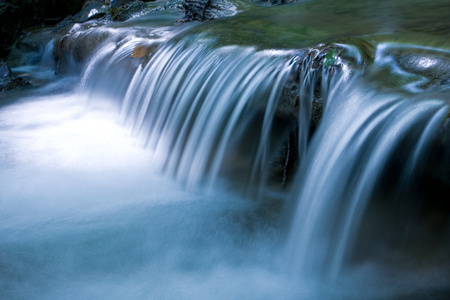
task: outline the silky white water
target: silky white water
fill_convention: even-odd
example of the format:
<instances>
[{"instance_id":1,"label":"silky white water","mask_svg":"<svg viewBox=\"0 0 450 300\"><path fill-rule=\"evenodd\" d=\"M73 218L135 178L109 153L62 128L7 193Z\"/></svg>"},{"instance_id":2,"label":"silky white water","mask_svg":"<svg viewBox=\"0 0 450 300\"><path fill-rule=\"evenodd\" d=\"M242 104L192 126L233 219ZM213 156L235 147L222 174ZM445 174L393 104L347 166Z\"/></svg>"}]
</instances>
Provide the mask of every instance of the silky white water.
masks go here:
<instances>
[{"instance_id":1,"label":"silky white water","mask_svg":"<svg viewBox=\"0 0 450 300\"><path fill-rule=\"evenodd\" d=\"M280 283L271 270L271 251L274 235L272 226L262 226L253 231L249 227L255 220L255 204L221 190L210 194L186 191L171 179L155 175L147 151L137 146L126 130L118 125L116 111L104 106L90 107L76 95L68 93L51 96L26 98L18 103L0 108L1 148L0 199L0 299L190 299L222 297L226 299L238 298L259 293L263 299L283 292Z\"/></svg>"},{"instance_id":2,"label":"silky white water","mask_svg":"<svg viewBox=\"0 0 450 300\"><path fill-rule=\"evenodd\" d=\"M332 282L339 279L355 252L361 251L361 241L367 233L360 231L365 216L370 212L368 207L379 198L388 198L399 207L403 201L404 212L398 211L396 218L402 219L410 213L408 207L413 208L419 200L411 192L418 184L411 179L422 171L418 166L425 166L429 149L445 140L443 127L449 110L448 99L446 93L425 93L417 87L426 78L420 78L402 87L408 93L376 88L365 80L362 71L350 71L344 69L338 80L331 85L331 91L321 92L327 96L322 123L305 149L304 160L296 179L293 193L294 205L290 207L294 211L285 253L287 271L296 277L308 280L317 276L323 280ZM385 53L405 46L390 44L380 44L377 48L374 71L388 63L393 70L400 73L401 69L393 64L393 59ZM387 217L381 213L376 221L378 228L386 232L398 230L385 224ZM445 229L435 247L437 249L446 244L449 229ZM396 197L380 196L381 184L387 186ZM397 165L399 175L391 175L386 173L389 163ZM410 243L425 244L418 231ZM412 260L400 269L413 266L418 263ZM431 202L433 195L425 196L427 202ZM400 227L406 228L410 226L405 221ZM396 205L391 205L389 210L395 210ZM436 232L428 232L431 237ZM438 178L434 186L438 187ZM443 165L448 166L445 159ZM400 232L408 231L401 228ZM427 49L435 51L440 49ZM393 183L399 180L399 184Z\"/></svg>"},{"instance_id":3,"label":"silky white water","mask_svg":"<svg viewBox=\"0 0 450 300\"><path fill-rule=\"evenodd\" d=\"M72 92L59 93L41 90L44 95L22 97L14 103L0 107L0 192L0 299L17 299L323 299L324 295L338 299L343 295L352 298L357 297L358 289L324 287L291 281L277 265L281 233L278 217L268 213L259 203L241 197L218 186L211 191L187 190L171 178L155 171L148 149L137 146L137 142L119 122L119 115L116 107L104 102L91 102Z\"/></svg>"},{"instance_id":4,"label":"silky white water","mask_svg":"<svg viewBox=\"0 0 450 300\"><path fill-rule=\"evenodd\" d=\"M41 88L7 94L0 111L0 299L337 299L388 299L430 290L446 293L448 273L432 265L406 267L382 261L385 256L396 261L387 244L378 246L383 251L351 265L345 264L377 182L395 147L414 129L419 137L406 152L405 182L440 125L449 108L445 97L405 97L403 93L383 92L346 70L340 77L324 78L324 119L312 138L308 138L312 91L315 79L306 67L302 70L300 94L308 98L299 115L300 132L299 153L301 164L296 178L287 190L272 192L268 180L272 161L285 131L274 126L278 101L293 69L290 51L260 51L244 47L225 47L216 49L208 43L167 43L148 55L147 60L132 58L133 49L144 40L128 37L118 46L106 41L83 67L82 74L57 79L48 73L42 75L49 83ZM258 193L238 193L235 185L258 189ZM288 218L282 207L292 208Z\"/></svg>"}]
</instances>

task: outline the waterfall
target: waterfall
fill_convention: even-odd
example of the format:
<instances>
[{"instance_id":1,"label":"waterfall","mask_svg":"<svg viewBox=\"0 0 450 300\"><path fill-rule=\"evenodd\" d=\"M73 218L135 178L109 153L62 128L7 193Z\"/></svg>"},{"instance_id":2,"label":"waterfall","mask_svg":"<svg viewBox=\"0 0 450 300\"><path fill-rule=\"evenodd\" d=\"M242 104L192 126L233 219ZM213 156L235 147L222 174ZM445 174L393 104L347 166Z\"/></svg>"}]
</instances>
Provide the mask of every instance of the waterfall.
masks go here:
<instances>
[{"instance_id":1,"label":"waterfall","mask_svg":"<svg viewBox=\"0 0 450 300\"><path fill-rule=\"evenodd\" d=\"M232 2L240 10L226 17L227 0L128 1L86 1L81 11L50 27L26 29L13 46L4 45L0 90L0 299L67 299L163 299L337 300L450 299L450 48L448 22L449 1L306 1ZM218 10L214 20L193 21L186 17L201 4L201 10Z\"/></svg>"},{"instance_id":2,"label":"waterfall","mask_svg":"<svg viewBox=\"0 0 450 300\"><path fill-rule=\"evenodd\" d=\"M275 129L274 123L278 105L284 89L293 76L298 76L298 94L300 98L298 117L298 145L295 149L300 165L290 191L292 218L283 259L289 274L303 278L319 278L333 281L338 278L352 249L361 221L385 169L396 152L401 151L405 159L399 187L407 188L421 157L438 134L439 124L448 112L448 104L440 99L424 96L406 86L408 94L392 91L382 92L368 82L365 64L357 47L341 44L322 50L310 49L306 56L288 51L258 51L252 48L233 46L215 48L206 40L194 44L185 38L175 43L165 43L137 38L129 38L117 45L113 42L105 43L86 65L80 88L88 98L105 98L117 104L121 121L150 153L154 166L161 171L168 172L188 186L204 185L211 188L223 173L247 187L257 186L257 195L264 195L272 162L285 136L285 129ZM390 45L380 44L378 48L374 66L392 65L392 59L387 55ZM314 106L320 106L323 111L322 121L312 134L311 130ZM145 48L145 56L133 57L138 47ZM330 62L326 50L336 54Z\"/></svg>"},{"instance_id":3,"label":"waterfall","mask_svg":"<svg viewBox=\"0 0 450 300\"><path fill-rule=\"evenodd\" d=\"M188 186L195 186L202 183L212 187L220 172L228 172L226 160L242 163L237 174L247 184L255 181L259 186L265 179L273 150L269 136L273 135L272 124L278 102L286 82L293 70L294 60L288 58L293 54L288 51L257 51L252 48L232 46L215 49L209 46L206 41L194 44L183 40L176 44L168 43L155 49L143 61L132 57L133 49L142 44L142 40L136 39L123 43L119 48L112 43L105 44L89 62L83 76L81 87L88 98L99 92L118 102L120 109L120 119L151 153L155 167L172 174ZM117 78L118 71L121 79L111 87L111 77ZM242 170L246 174L239 174Z\"/></svg>"},{"instance_id":4,"label":"waterfall","mask_svg":"<svg viewBox=\"0 0 450 300\"><path fill-rule=\"evenodd\" d=\"M440 125L449 111L449 103L439 97L380 91L366 81L362 72L354 72L345 79L334 83L325 106L322 121L314 136L305 148L305 157L299 170L291 197L294 204L292 221L284 254L287 269L290 274L303 279L318 279L336 281L344 268L347 257L356 241L356 234L366 209L386 166L396 152L401 151L404 160L401 164L403 170L399 185L403 188L408 188L407 183L431 143L435 141L440 132ZM379 45L378 58L383 56L386 45ZM412 137L418 135L418 139Z\"/></svg>"}]
</instances>

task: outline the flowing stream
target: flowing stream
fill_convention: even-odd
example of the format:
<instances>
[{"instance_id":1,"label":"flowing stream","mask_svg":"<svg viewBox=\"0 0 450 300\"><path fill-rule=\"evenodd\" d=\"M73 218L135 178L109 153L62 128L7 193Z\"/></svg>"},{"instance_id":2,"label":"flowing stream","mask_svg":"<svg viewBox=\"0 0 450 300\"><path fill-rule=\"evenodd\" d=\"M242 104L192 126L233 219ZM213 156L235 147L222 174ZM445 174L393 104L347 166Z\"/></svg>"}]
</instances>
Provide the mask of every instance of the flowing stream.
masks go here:
<instances>
[{"instance_id":1,"label":"flowing stream","mask_svg":"<svg viewBox=\"0 0 450 300\"><path fill-rule=\"evenodd\" d=\"M0 299L409 299L446 299L450 294L450 222L448 206L450 154L449 131L450 106L448 72L442 62L449 62L450 52L444 48L376 41L371 63L358 43L335 43L333 55L326 54L322 69L316 67L319 50L308 56L296 50L264 50L260 47L229 45L197 33L198 28L180 30L157 23L149 30L135 20L127 26L75 28L74 46L98 36L103 40L85 61L76 60L75 50L64 57L64 76L54 76L53 41L49 42L38 65L15 68L16 73L31 74L42 86L1 94L0 104ZM280 102L297 75L299 101L295 118L280 118ZM404 57L421 68L444 74L438 81L402 65ZM322 110L317 128L311 128L318 102ZM273 175L280 158L284 167L283 180ZM296 169L286 182L287 166Z\"/></svg>"}]
</instances>

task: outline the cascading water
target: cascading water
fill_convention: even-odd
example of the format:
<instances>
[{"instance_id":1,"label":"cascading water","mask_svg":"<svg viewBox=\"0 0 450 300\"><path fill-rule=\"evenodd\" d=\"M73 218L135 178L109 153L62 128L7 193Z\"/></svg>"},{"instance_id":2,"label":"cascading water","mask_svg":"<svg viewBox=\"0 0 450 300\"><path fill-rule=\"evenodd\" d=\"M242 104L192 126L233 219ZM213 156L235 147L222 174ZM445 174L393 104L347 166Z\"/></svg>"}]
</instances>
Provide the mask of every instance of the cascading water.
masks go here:
<instances>
[{"instance_id":1,"label":"cascading water","mask_svg":"<svg viewBox=\"0 0 450 300\"><path fill-rule=\"evenodd\" d=\"M158 28L130 30L126 28L91 28L48 46L41 64L50 67L49 52L56 53L58 71L83 70L79 88L63 85L63 89L52 89L65 79L53 78L55 84L17 98L15 103L0 107L0 189L0 298L11 299L357 299L394 299L417 288L409 283L395 285L382 280L383 275L351 263L368 209L383 193L376 190L394 160L399 188L407 189L428 151L439 138L439 131L450 111L444 84L439 93L423 91L421 85L426 79L411 76L415 81L399 88L383 88L374 78L386 68L403 75L390 51L399 47L393 44L380 44L371 65L365 63L356 46L336 44L325 52L312 48L306 57L293 51L258 50L248 47L233 46L219 47L197 35L172 38L178 31L172 28L166 36ZM268 195L272 164L281 153L285 173L295 156L299 163L295 179L285 185L285 191ZM278 115L279 103L286 88L298 78L298 98L295 126ZM262 195L264 201L248 201L223 188L218 178L225 178L249 188L256 187L258 193L245 195L254 199ZM444 271L420 283L418 289L448 288L448 269ZM209 194L201 189L187 191L154 170L167 172L189 186L209 186ZM281 243L283 233L281 205L283 201L291 215L286 245ZM91 56L82 51L87 40L96 42ZM314 107L324 110L313 129ZM340 282L343 286L333 286L330 282ZM57 53L65 46L68 53ZM281 267L278 256L282 252Z\"/></svg>"},{"instance_id":2,"label":"cascading water","mask_svg":"<svg viewBox=\"0 0 450 300\"><path fill-rule=\"evenodd\" d=\"M400 187L404 189L409 187L406 182L414 174L416 165L439 135L441 126L450 109L445 94L431 96L410 94L406 97L400 93L383 93L376 90L364 80L360 71L354 74L343 74L328 94L322 123L305 151L304 163L300 168L295 184L296 188L292 195L295 206L290 232L285 252L287 267L290 273L305 279L319 278L334 281L339 278L352 245L356 243L355 239L366 208L387 165L396 151L400 151L405 159L402 168ZM377 52L375 65L381 66L386 63L385 49L399 46L382 44ZM416 90L416 84L408 84L408 89ZM410 137L418 133L420 138L416 141ZM312 92L304 99L312 99ZM310 85L301 89L311 90ZM310 109L310 104L305 105Z\"/></svg>"},{"instance_id":3,"label":"cascading water","mask_svg":"<svg viewBox=\"0 0 450 300\"><path fill-rule=\"evenodd\" d=\"M180 42L176 45L166 44L150 54L146 61L127 62L142 40L131 40L118 48L111 44L104 46L89 64L83 78L82 89L88 95L109 84L111 76L119 69L123 72L122 85L106 95L119 103L121 120L151 153L153 162L159 169L168 171L192 187L204 183L211 187L230 159L237 163L239 154L247 160L239 170L239 180L246 180L260 187L264 187L270 161L269 144L279 144L270 133L277 104L287 80L298 60L296 56L291 62L286 58L289 52L257 52L251 48L229 47L214 49L203 43ZM340 274L372 194L388 161L411 132L424 130L417 145L411 145L410 158L402 175L405 179L413 172L419 156L438 133L439 123L448 113L448 105L442 100L405 97L398 93L380 93L364 81L363 71L353 67L353 71L336 55L320 69L314 68L319 53L317 49L305 56L301 62L300 79L299 140L298 155L302 163L292 192L295 209L285 254L289 272L304 277L317 277L334 281ZM316 84L320 85L321 105L324 111L321 123L310 142L310 126ZM356 48L341 44L341 48L352 58L356 66L364 64ZM374 65L383 66L388 60L385 54L387 45L379 47ZM244 154L235 152L244 142L249 150ZM110 53L108 61L104 62L105 53Z\"/></svg>"},{"instance_id":4,"label":"cascading water","mask_svg":"<svg viewBox=\"0 0 450 300\"><path fill-rule=\"evenodd\" d=\"M231 47L212 49L205 43L192 44L180 42L176 45L166 45L156 51L145 64L136 65L135 71L123 75L122 84L125 88L116 87L109 96L119 102L121 119L152 153L155 165L174 174L190 186L195 186L204 183L211 186L224 166L224 162L232 156L235 160L240 154L235 151L242 145L250 149L245 155L246 162L243 171L248 170L248 174L239 177L243 180L261 178L269 163L271 149L268 137L271 131L271 125L283 87L293 68L293 63L287 59L288 51L264 51L256 52L253 48ZM82 86L85 93L90 94L89 89L94 91L104 84L109 84L109 77L119 68L122 58L131 57L132 50L139 44L139 40L129 42L117 50L113 45L106 45L95 57L85 73ZM99 68L94 67L108 53L112 53L111 58ZM96 84L89 86L85 83L92 81ZM255 137L248 139L243 133Z\"/></svg>"},{"instance_id":5,"label":"cascading water","mask_svg":"<svg viewBox=\"0 0 450 300\"><path fill-rule=\"evenodd\" d=\"M299 272L309 276L315 273L335 279L339 273L350 238L356 229L369 197L387 161L407 133L420 125L427 134L424 139L432 140L439 128L440 123L448 111L448 105L439 100L419 101L383 95L367 95L368 88L363 86L362 91L355 87L358 83L352 82L352 88L347 88L335 95L324 117L325 121L308 148L306 159L307 163L303 166L298 179L299 190L297 198L298 203L289 240L288 256L294 259L290 264L293 272ZM434 129L432 133L425 131L429 119ZM408 169L414 169L411 164Z\"/></svg>"}]
</instances>

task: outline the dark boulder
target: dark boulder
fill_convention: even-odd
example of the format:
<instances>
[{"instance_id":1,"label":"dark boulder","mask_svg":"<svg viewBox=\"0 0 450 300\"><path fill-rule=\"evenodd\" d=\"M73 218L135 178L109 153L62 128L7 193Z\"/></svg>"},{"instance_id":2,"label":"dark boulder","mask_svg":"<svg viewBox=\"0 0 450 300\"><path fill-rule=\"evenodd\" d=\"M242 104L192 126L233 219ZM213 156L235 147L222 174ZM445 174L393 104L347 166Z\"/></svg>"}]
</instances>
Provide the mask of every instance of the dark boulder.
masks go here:
<instances>
[{"instance_id":1,"label":"dark boulder","mask_svg":"<svg viewBox=\"0 0 450 300\"><path fill-rule=\"evenodd\" d=\"M12 72L8 66L5 62L0 62L0 78L2 79L7 78L12 76Z\"/></svg>"},{"instance_id":2,"label":"dark boulder","mask_svg":"<svg viewBox=\"0 0 450 300\"><path fill-rule=\"evenodd\" d=\"M105 5L109 5L111 8L115 8L128 5L134 2L136 2L136 0L106 0L104 1ZM155 0L140 0L143 2L153 2L157 0Z\"/></svg>"},{"instance_id":3,"label":"dark boulder","mask_svg":"<svg viewBox=\"0 0 450 300\"><path fill-rule=\"evenodd\" d=\"M277 115L282 117L297 120L300 102L312 102L311 113L311 125L313 129L319 124L322 116L322 105L324 96L321 88L324 75L332 77L341 71L343 64L348 64L341 57L345 51L342 47L331 44L328 45L323 44L300 51L295 58L297 62L296 69L286 84L277 108ZM306 71L310 80L301 84L301 78ZM306 89L312 90L310 94L302 91ZM311 97L311 99L302 99L306 97Z\"/></svg>"},{"instance_id":4,"label":"dark boulder","mask_svg":"<svg viewBox=\"0 0 450 300\"><path fill-rule=\"evenodd\" d=\"M201 21L205 20L205 16L206 10L209 6L211 4L211 0L185 0L183 4L185 15L186 20L196 20Z\"/></svg>"},{"instance_id":5,"label":"dark boulder","mask_svg":"<svg viewBox=\"0 0 450 300\"><path fill-rule=\"evenodd\" d=\"M270 5L280 5L288 3L292 3L295 1L293 0L269 0L266 2Z\"/></svg>"},{"instance_id":6,"label":"dark boulder","mask_svg":"<svg viewBox=\"0 0 450 300\"><path fill-rule=\"evenodd\" d=\"M282 144L276 157L271 163L272 167L271 180L273 184L277 183L284 187L289 184L291 178L298 166L299 162L297 157L299 140L298 132L300 119L309 121L304 125L309 126L309 136L310 138L321 122L328 91L326 83L334 77L341 75L344 69L358 70L372 63L374 48L364 41L351 41L351 46L345 47L338 44L321 44L301 50L292 58L295 62L293 70L284 87L275 112L275 117L286 129ZM304 111L299 117L301 106Z\"/></svg>"},{"instance_id":7,"label":"dark boulder","mask_svg":"<svg viewBox=\"0 0 450 300\"><path fill-rule=\"evenodd\" d=\"M2 92L24 86L29 85L29 82L26 81L21 78L14 75L8 65L4 62L0 62L0 92Z\"/></svg>"}]
</instances>

